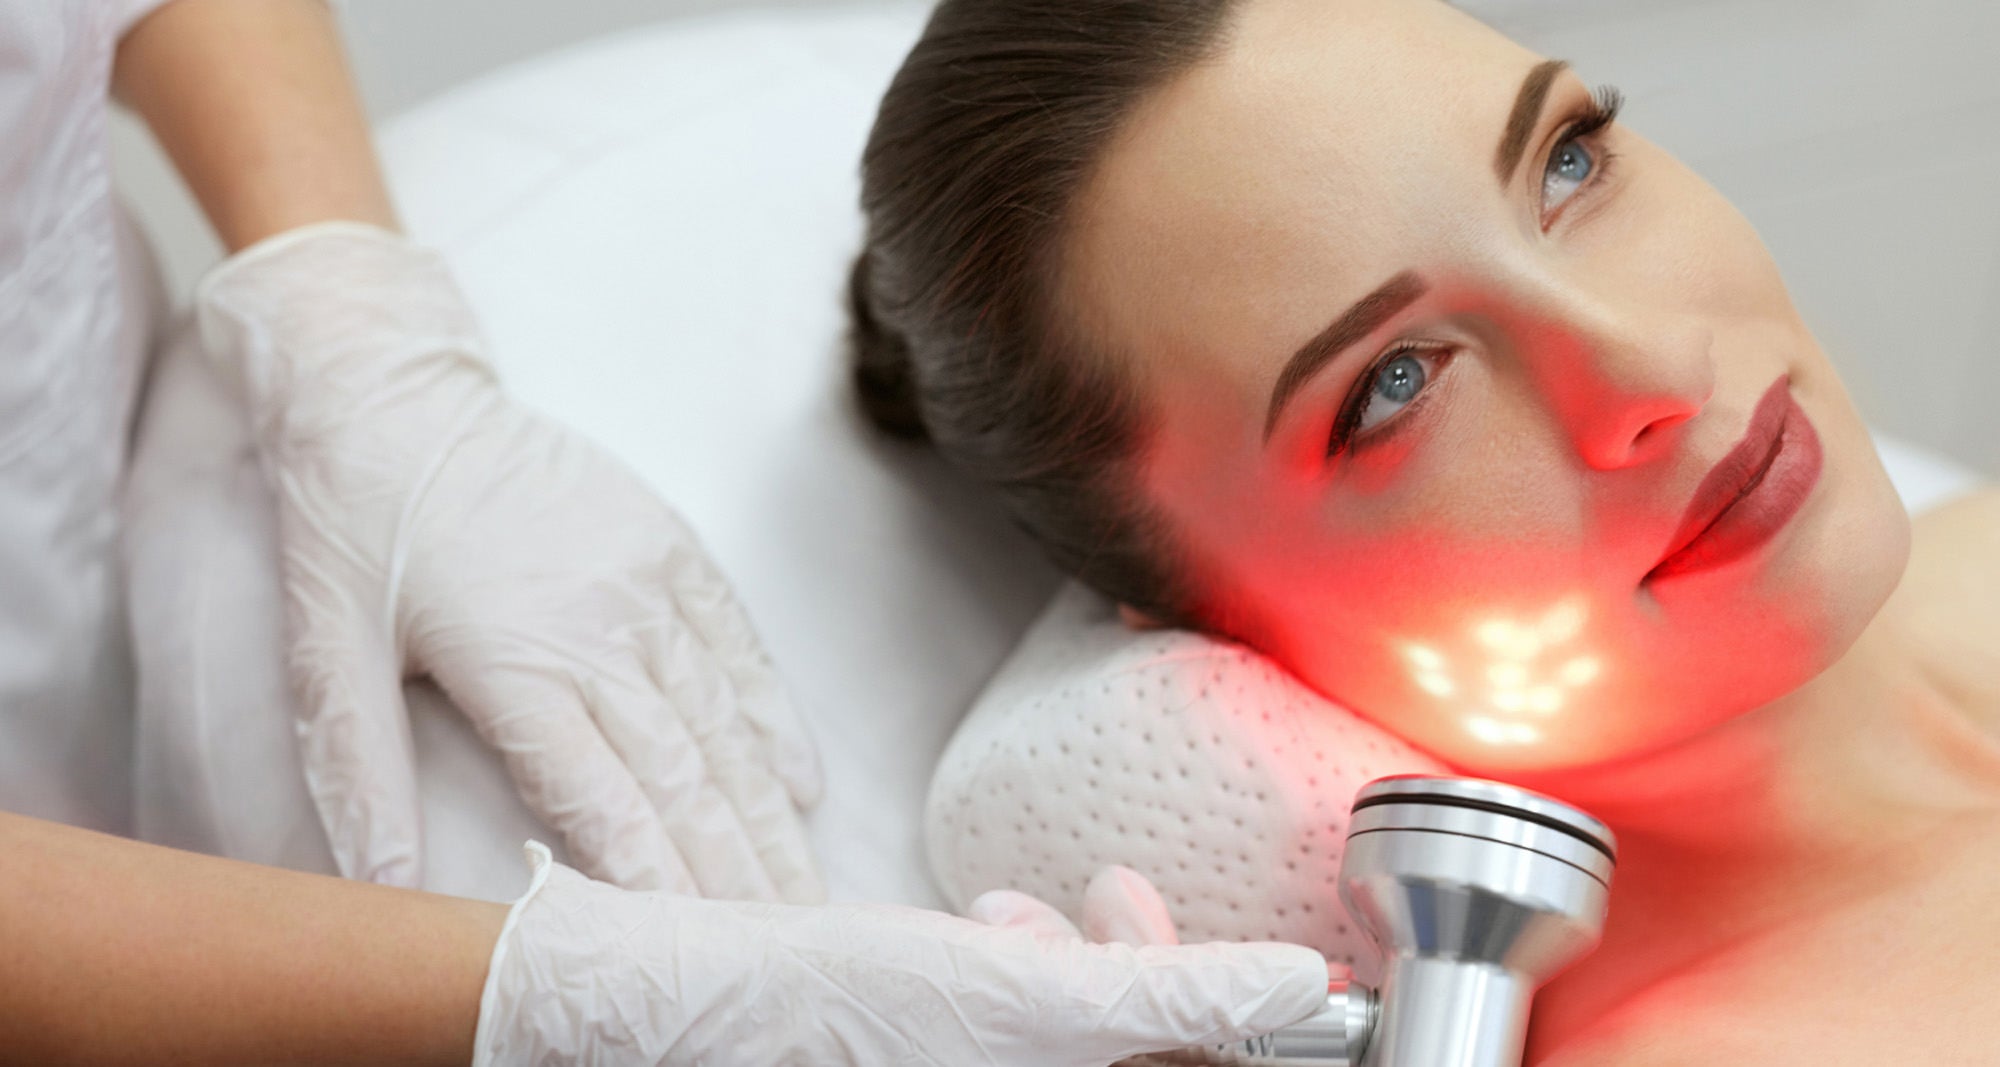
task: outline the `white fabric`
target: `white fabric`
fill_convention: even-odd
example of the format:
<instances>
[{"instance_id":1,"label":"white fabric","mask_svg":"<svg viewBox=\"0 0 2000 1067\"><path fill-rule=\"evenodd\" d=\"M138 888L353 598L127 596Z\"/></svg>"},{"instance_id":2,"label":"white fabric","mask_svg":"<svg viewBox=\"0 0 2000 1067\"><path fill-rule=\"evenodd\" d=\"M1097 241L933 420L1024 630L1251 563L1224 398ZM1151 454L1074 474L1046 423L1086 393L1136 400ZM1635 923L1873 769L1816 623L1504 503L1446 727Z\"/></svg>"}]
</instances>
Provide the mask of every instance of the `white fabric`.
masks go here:
<instances>
[{"instance_id":1,"label":"white fabric","mask_svg":"<svg viewBox=\"0 0 2000 1067\"><path fill-rule=\"evenodd\" d=\"M0 7L0 233L0 739L0 808L117 832L131 826L130 670L116 573L116 492L127 449L127 427L159 300L151 262L112 198L106 145L107 97L113 49L121 31L154 3L10 0Z\"/></svg>"},{"instance_id":2,"label":"white fabric","mask_svg":"<svg viewBox=\"0 0 2000 1067\"><path fill-rule=\"evenodd\" d=\"M511 911L489 969L475 1041L474 1067L526 1064L700 1064L718 1067L879 1067L892 1064L1094 1067L1138 1053L1240 1041L1298 1021L1324 1005L1327 973L1319 955L1291 945L1134 946L1089 944L1072 928L1048 928L1046 909L996 908L997 926L894 905L852 905L810 908L710 901L674 894L625 892L551 863L548 852L530 843L533 884Z\"/></svg>"},{"instance_id":3,"label":"white fabric","mask_svg":"<svg viewBox=\"0 0 2000 1067\"><path fill-rule=\"evenodd\" d=\"M401 678L419 673L438 682L506 761L519 792L591 874L622 885L740 899L818 902L824 893L796 811L817 802L823 784L815 754L780 680L728 584L680 518L622 464L585 438L524 409L499 387L476 322L449 270L436 255L393 232L335 221L287 232L232 256L201 282L195 301L205 352L245 402L278 508L288 676L296 698L303 770L344 875L406 886L420 883L420 823Z\"/></svg>"},{"instance_id":4,"label":"white fabric","mask_svg":"<svg viewBox=\"0 0 2000 1067\"><path fill-rule=\"evenodd\" d=\"M1003 888L1023 891L1076 916L1091 874L1108 863L1132 867L1159 887L1182 934L1193 939L1269 939L1310 945L1372 982L1379 962L1334 891L1353 796L1367 781L1391 773L1444 773L1444 765L1314 692L1266 659L1242 647L1182 632L1133 632L1103 598L1072 582L1058 595L975 704L939 763L925 813L930 860L948 902L959 908L981 893ZM1878 445L1908 508L1921 511L1977 484L1971 472L1892 439Z\"/></svg>"},{"instance_id":5,"label":"white fabric","mask_svg":"<svg viewBox=\"0 0 2000 1067\"><path fill-rule=\"evenodd\" d=\"M882 89L921 25L922 4L806 13L740 14L671 24L547 58L467 86L388 126L382 144L401 211L416 237L444 253L488 336L492 358L510 393L602 442L686 518L737 591L815 736L825 762L826 798L808 822L832 898L938 904L922 860L920 809L931 769L957 717L1056 586L1056 576L983 498L924 451L884 444L858 420L846 384L841 293L858 237L856 161ZM283 667L271 507L241 416L183 331L156 369L131 476L127 548L141 678L140 831L150 839L318 871L335 870L302 777ZM434 688L409 686L427 886L499 900L518 894L520 840L552 837L515 798L499 761Z\"/></svg>"}]
</instances>

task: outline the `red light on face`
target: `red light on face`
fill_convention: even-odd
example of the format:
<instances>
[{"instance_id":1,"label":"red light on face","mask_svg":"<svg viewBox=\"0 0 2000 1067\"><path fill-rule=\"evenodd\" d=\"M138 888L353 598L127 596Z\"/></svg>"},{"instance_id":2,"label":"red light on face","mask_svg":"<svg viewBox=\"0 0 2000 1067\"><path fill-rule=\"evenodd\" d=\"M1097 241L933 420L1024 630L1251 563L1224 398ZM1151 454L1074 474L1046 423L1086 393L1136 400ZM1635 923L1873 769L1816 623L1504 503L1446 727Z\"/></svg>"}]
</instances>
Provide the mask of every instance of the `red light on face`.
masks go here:
<instances>
[{"instance_id":1,"label":"red light on face","mask_svg":"<svg viewBox=\"0 0 2000 1067\"><path fill-rule=\"evenodd\" d=\"M1734 379L1699 426L1609 467L1593 466L1578 453L1577 426L1549 417L1544 380L1502 373L1504 361L1455 358L1454 387L1388 446L1327 459L1320 421L1266 441L1244 411L1260 413L1264 392L1227 388L1234 381L1189 374L1161 387L1163 419L1142 467L1147 498L1158 503L1208 618L1327 697L1470 774L1493 777L1561 772L1630 758L1681 743L1767 703L1813 677L1860 631L1853 605L1877 605L1905 548L1872 530L1904 523L1889 497L1858 502L1889 517L1854 540L1829 525L1843 481L1824 477L1779 530L1725 559L1711 554L1702 567L1660 570L1695 485L1747 419ZM1785 469L1774 460L1755 492L1782 488ZM1844 423L1845 447L1866 449L1866 431ZM1829 470L1843 438L1827 433ZM1849 590L1848 571L1869 579ZM1714 518L1711 499L1696 516Z\"/></svg>"},{"instance_id":2,"label":"red light on face","mask_svg":"<svg viewBox=\"0 0 2000 1067\"><path fill-rule=\"evenodd\" d=\"M1446 650L1437 643L1409 641L1401 649L1415 687L1453 711L1471 737L1488 745L1521 745L1542 741L1546 724L1559 718L1575 694L1598 681L1604 670L1603 657L1577 645L1590 616L1583 595L1569 596L1539 611L1490 615L1468 625Z\"/></svg>"}]
</instances>

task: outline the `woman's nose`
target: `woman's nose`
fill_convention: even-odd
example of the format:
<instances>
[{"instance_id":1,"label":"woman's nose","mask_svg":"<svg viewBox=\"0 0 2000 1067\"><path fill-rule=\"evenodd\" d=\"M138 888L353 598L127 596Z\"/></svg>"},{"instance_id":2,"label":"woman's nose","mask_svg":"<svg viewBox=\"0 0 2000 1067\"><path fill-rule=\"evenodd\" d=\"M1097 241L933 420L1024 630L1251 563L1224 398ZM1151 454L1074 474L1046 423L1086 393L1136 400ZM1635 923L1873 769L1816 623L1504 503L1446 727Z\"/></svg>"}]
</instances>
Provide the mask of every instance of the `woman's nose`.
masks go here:
<instances>
[{"instance_id":1,"label":"woman's nose","mask_svg":"<svg viewBox=\"0 0 2000 1067\"><path fill-rule=\"evenodd\" d=\"M1713 331L1704 325L1572 295L1540 330L1527 352L1532 371L1583 460L1591 469L1610 470L1639 464L1670 449L1677 435L1672 431L1698 414L1714 392Z\"/></svg>"}]
</instances>

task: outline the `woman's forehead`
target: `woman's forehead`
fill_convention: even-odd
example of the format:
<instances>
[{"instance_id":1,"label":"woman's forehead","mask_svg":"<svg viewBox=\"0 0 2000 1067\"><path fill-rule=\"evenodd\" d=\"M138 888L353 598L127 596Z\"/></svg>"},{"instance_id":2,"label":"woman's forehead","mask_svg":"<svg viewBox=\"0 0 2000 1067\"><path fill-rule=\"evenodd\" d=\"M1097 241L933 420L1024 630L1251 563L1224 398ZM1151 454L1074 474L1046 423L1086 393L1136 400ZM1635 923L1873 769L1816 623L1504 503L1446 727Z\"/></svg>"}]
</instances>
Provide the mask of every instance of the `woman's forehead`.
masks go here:
<instances>
[{"instance_id":1,"label":"woman's forehead","mask_svg":"<svg viewBox=\"0 0 2000 1067\"><path fill-rule=\"evenodd\" d=\"M1071 281L1094 327L1118 348L1154 352L1253 346L1257 328L1325 316L1341 292L1358 296L1404 265L1388 261L1413 251L1414 231L1453 204L1497 190L1492 161L1519 86L1539 58L1438 0L1247 0L1232 24L1227 47L1213 60L1180 76L1143 102L1106 154L1077 208L1069 259ZM1164 307L1198 314L1161 314Z\"/></svg>"}]
</instances>

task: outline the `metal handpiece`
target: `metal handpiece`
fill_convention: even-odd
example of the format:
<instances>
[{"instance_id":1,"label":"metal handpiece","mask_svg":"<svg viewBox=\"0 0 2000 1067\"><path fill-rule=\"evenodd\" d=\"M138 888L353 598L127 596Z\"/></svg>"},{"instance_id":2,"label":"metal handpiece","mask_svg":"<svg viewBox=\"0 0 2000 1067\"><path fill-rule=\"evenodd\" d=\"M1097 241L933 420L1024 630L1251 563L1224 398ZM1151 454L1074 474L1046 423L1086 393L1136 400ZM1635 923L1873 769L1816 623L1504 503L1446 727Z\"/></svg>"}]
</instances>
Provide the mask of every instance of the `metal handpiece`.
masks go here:
<instances>
[{"instance_id":1,"label":"metal handpiece","mask_svg":"<svg viewBox=\"0 0 2000 1067\"><path fill-rule=\"evenodd\" d=\"M1199 1062L1214 1067L1356 1067L1360 1064L1375 1020L1377 1003L1373 991L1358 984L1338 981L1331 983L1325 1009L1301 1022L1260 1038L1207 1049Z\"/></svg>"},{"instance_id":2,"label":"metal handpiece","mask_svg":"<svg viewBox=\"0 0 2000 1067\"><path fill-rule=\"evenodd\" d=\"M1541 985L1594 948L1602 931L1615 855L1613 834L1598 820L1550 798L1503 784L1471 779L1401 776L1376 780L1356 795L1340 877L1341 900L1383 955L1383 979L1377 991L1355 986L1330 994L1326 1011L1257 1041L1202 1051L1202 1062L1240 1067L1520 1067L1532 997Z\"/></svg>"}]
</instances>

